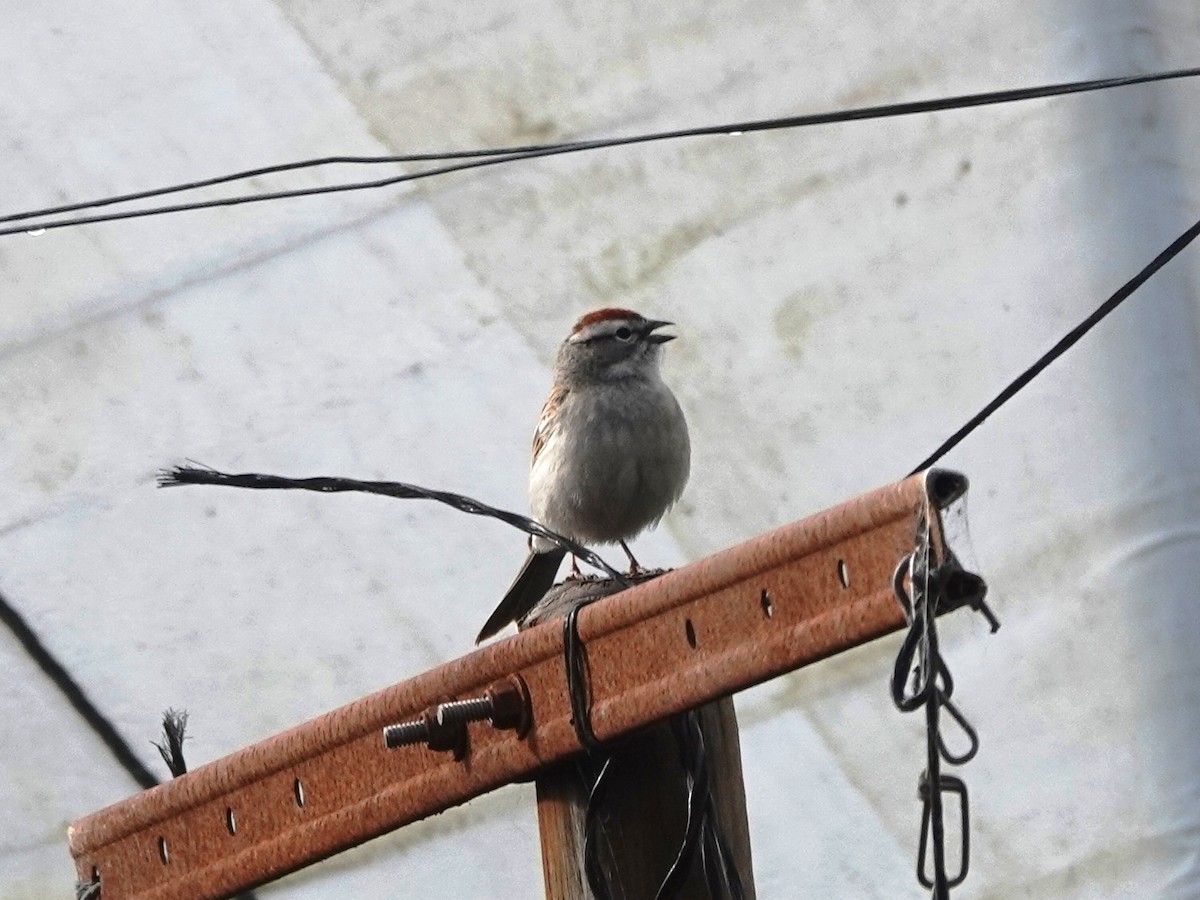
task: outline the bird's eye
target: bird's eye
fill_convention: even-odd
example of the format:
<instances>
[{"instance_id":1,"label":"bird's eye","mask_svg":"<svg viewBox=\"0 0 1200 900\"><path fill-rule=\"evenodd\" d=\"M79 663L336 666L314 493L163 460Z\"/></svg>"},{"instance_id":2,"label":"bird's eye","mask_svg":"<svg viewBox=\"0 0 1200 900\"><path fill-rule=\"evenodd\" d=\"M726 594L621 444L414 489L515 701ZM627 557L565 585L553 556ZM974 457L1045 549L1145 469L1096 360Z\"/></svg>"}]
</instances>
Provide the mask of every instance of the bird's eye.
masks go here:
<instances>
[{"instance_id":1,"label":"bird's eye","mask_svg":"<svg viewBox=\"0 0 1200 900\"><path fill-rule=\"evenodd\" d=\"M614 335L616 339L622 342L628 342L633 338L634 334L632 330L628 327L622 326L615 331Z\"/></svg>"}]
</instances>

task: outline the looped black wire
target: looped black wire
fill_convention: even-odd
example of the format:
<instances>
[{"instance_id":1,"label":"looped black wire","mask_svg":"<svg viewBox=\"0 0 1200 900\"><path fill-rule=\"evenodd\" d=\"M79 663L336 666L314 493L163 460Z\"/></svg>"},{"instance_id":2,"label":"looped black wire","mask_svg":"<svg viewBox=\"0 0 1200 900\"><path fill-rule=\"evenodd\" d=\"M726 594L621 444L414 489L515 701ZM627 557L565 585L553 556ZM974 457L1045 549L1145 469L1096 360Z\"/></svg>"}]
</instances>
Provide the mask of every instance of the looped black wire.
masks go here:
<instances>
[{"instance_id":1,"label":"looped black wire","mask_svg":"<svg viewBox=\"0 0 1200 900\"><path fill-rule=\"evenodd\" d=\"M979 740L977 732L957 707L950 699L947 693L939 692L938 702L950 715L967 737L969 742L968 749L959 755L952 754L945 743L940 731L937 735L938 748L943 759L948 763L956 766L965 764L974 758L979 748Z\"/></svg>"},{"instance_id":2,"label":"looped black wire","mask_svg":"<svg viewBox=\"0 0 1200 900\"><path fill-rule=\"evenodd\" d=\"M931 572L929 566L929 531L927 523L918 537L918 549L903 559L894 573L893 586L898 600L904 609L909 626L895 664L890 685L893 700L898 709L906 713L924 706L926 723L926 767L917 786L923 804L916 876L922 885L933 890L934 900L949 900L949 889L963 883L969 867L969 819L965 783L953 776L943 776L940 771L941 761L957 765L970 760L978 750L978 735L950 699L955 685L939 649L935 617L944 584L955 563L951 562ZM942 795L947 791L959 794L961 814L961 869L954 878L948 878L945 868L945 836ZM939 710L944 706L969 739L969 747L963 754L952 754L939 733ZM926 855L932 855L932 877L926 871ZM906 572L910 578L911 592L903 585ZM907 688L910 676L916 681L911 693Z\"/></svg>"},{"instance_id":3,"label":"looped black wire","mask_svg":"<svg viewBox=\"0 0 1200 900\"><path fill-rule=\"evenodd\" d=\"M897 708L902 712L911 712L921 707L929 698L933 682L927 671L917 660L917 656L922 653L923 647L924 622L923 617L917 616L906 633L894 666L891 682L892 699ZM907 690L910 679L914 679L916 683L912 691Z\"/></svg>"},{"instance_id":4,"label":"looped black wire","mask_svg":"<svg viewBox=\"0 0 1200 900\"><path fill-rule=\"evenodd\" d=\"M579 602L569 610L563 621L563 645L565 674L572 714L571 721L577 740L589 755L603 761L590 789L586 806L583 842L583 859L584 873L595 900L610 900L611 894L600 860L598 833L601 806L607 789L607 776L610 770L611 758L603 754L603 746L595 735L590 723L583 646L578 630L577 619L581 609L596 600ZM581 765L581 776L586 772Z\"/></svg>"},{"instance_id":5,"label":"looped black wire","mask_svg":"<svg viewBox=\"0 0 1200 900\"><path fill-rule=\"evenodd\" d=\"M577 739L587 752L594 754L602 751L602 745L591 728L582 642L578 632L577 620L580 610L595 600L588 600L575 605L564 618L563 631L564 664L572 715L572 723Z\"/></svg>"},{"instance_id":6,"label":"looped black wire","mask_svg":"<svg viewBox=\"0 0 1200 900\"><path fill-rule=\"evenodd\" d=\"M893 587L897 597L905 611L909 624L894 666L891 682L891 691L894 704L901 712L911 712L925 704L935 690L947 698L953 694L953 681L945 662L938 656L934 666L922 665L927 656L929 613L923 604L915 604L904 586L905 571L913 569L915 554L907 554L896 568L893 578ZM938 690L935 678L929 677L934 669L942 681L942 687ZM911 692L907 689L910 678L915 679L915 685ZM913 573L913 581L920 575Z\"/></svg>"},{"instance_id":7,"label":"looped black wire","mask_svg":"<svg viewBox=\"0 0 1200 900\"><path fill-rule=\"evenodd\" d=\"M940 794L946 793L955 793L959 795L962 840L961 849L960 870L954 878L947 877L944 872L944 858L942 875L944 891L959 886L964 882L969 870L969 814L968 793L965 783L954 775L939 775ZM933 821L933 803L927 773L923 773L919 782L919 795L923 803L920 841L918 855L917 878L924 888L938 888L937 874L931 879L925 869L929 835ZM948 894L935 894L935 896L948 896Z\"/></svg>"},{"instance_id":8,"label":"looped black wire","mask_svg":"<svg viewBox=\"0 0 1200 900\"><path fill-rule=\"evenodd\" d=\"M915 607L904 583L905 572L912 566L914 554L908 554L899 563L893 575L894 592L904 611L909 625L895 663L891 683L891 690L894 703L901 712L910 712L922 706L936 689L942 705L950 706L954 719L972 740L973 745L978 743L976 734L959 710L948 703L954 691L954 681L946 662L939 654L933 667L922 665L918 658L925 658L928 637L926 618L936 610L937 602L933 601L928 614L923 604ZM941 573L936 571L929 574L929 582L936 587L941 584ZM935 668L940 687L927 674L931 668ZM910 675L917 683L912 691L907 690ZM982 601L971 604L974 608L983 607Z\"/></svg>"}]
</instances>

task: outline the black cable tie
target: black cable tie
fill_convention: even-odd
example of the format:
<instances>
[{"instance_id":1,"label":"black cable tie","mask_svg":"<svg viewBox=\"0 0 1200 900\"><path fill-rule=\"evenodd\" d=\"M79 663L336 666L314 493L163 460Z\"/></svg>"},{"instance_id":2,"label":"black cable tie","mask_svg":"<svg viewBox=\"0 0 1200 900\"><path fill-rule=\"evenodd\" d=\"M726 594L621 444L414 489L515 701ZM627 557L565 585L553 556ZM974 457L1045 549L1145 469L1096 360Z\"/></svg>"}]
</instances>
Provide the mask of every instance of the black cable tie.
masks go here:
<instances>
[{"instance_id":1,"label":"black cable tie","mask_svg":"<svg viewBox=\"0 0 1200 900\"><path fill-rule=\"evenodd\" d=\"M578 632L577 622L579 611L595 600L588 600L575 605L564 618L563 633L564 663L572 715L571 723L574 729L577 739L587 752L594 754L602 751L603 747L591 728L584 663L583 644Z\"/></svg>"}]
</instances>

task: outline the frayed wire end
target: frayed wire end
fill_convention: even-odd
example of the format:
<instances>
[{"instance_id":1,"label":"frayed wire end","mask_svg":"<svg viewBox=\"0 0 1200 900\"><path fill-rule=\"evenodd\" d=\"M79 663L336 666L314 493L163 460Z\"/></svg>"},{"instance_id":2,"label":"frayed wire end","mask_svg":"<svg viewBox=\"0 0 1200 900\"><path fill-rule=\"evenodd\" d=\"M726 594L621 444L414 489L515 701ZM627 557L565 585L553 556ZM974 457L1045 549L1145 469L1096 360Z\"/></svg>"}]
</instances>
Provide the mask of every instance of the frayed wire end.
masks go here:
<instances>
[{"instance_id":1,"label":"frayed wire end","mask_svg":"<svg viewBox=\"0 0 1200 900\"><path fill-rule=\"evenodd\" d=\"M208 467L193 463L189 465L181 465L159 470L156 477L157 486L161 488L191 484L208 484L219 483L222 477L217 471Z\"/></svg>"},{"instance_id":2,"label":"frayed wire end","mask_svg":"<svg viewBox=\"0 0 1200 900\"><path fill-rule=\"evenodd\" d=\"M169 707L163 714L163 742L152 742L162 757L173 777L179 777L187 772L187 767L183 752L183 746L188 718L186 710L177 711Z\"/></svg>"}]
</instances>

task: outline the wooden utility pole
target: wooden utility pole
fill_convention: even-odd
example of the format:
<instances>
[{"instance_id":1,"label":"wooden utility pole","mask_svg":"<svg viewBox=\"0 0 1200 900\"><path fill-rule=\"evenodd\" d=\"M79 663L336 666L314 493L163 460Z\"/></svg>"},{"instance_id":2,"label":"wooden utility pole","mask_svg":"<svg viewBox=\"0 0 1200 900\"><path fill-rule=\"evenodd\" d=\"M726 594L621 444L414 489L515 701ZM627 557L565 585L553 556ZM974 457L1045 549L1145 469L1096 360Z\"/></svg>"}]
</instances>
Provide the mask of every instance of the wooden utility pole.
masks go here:
<instances>
[{"instance_id":1,"label":"wooden utility pole","mask_svg":"<svg viewBox=\"0 0 1200 900\"><path fill-rule=\"evenodd\" d=\"M654 897L684 845L689 799L689 773L682 760L680 741L683 724L678 716L669 723L659 723L613 743L601 753L577 757L539 773L536 779L538 817L547 900L594 900L585 869L589 807L597 823L591 851L612 900L631 900ZM706 760L704 776L713 795L716 827L727 844L746 900L755 898L737 719L732 697L725 697L696 709ZM573 605L619 592L623 587L609 578L599 582L567 583L555 589L532 612L522 628L561 618ZM677 896L683 900L722 900L710 893L704 874L701 846L693 846ZM606 786L599 800L590 799L599 774L606 764ZM637 579L641 584L661 572Z\"/></svg>"}]
</instances>

